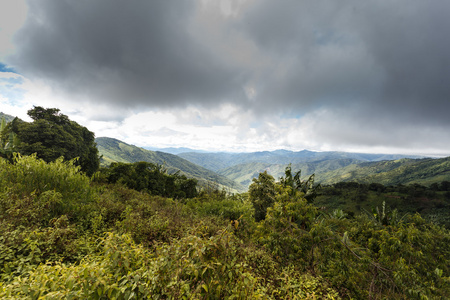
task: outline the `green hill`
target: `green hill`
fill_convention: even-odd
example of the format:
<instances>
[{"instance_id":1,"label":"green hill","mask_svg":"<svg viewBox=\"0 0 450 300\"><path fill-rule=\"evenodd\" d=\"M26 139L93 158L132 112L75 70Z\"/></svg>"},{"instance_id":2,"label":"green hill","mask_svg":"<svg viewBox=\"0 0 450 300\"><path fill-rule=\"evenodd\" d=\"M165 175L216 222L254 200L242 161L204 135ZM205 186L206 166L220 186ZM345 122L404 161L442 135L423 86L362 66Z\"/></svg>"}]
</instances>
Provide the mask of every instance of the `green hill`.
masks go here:
<instances>
[{"instance_id":1,"label":"green hill","mask_svg":"<svg viewBox=\"0 0 450 300\"><path fill-rule=\"evenodd\" d=\"M101 164L104 166L108 165L112 162L118 162L131 163L140 161L144 161L153 163L163 165L168 169L169 173L173 173L178 171L187 176L199 180L199 184L209 184L213 182L217 183L219 186L228 188L233 192L237 191L241 193L245 189L239 184L230 179L188 161L178 156L171 154L162 152L146 150L132 145L127 144L119 140L106 137L98 137L96 141L99 152L102 157Z\"/></svg>"},{"instance_id":2,"label":"green hill","mask_svg":"<svg viewBox=\"0 0 450 300\"><path fill-rule=\"evenodd\" d=\"M416 156L394 155L388 154L376 154L354 153L332 151L324 152L317 152L305 150L296 152L285 150L277 150L275 151L267 151L247 153L206 153L190 152L177 154L182 157L191 162L199 165L205 168L212 170L237 182L244 186L249 186L253 178L258 176L259 173L266 171L277 179L284 175L284 170L288 164L292 164L292 170L301 170L303 177L316 173L316 182L324 181L333 182L344 180L349 172L353 172L359 163L369 163L382 161L403 159L407 157L412 158L419 158ZM362 177L366 176L362 170L360 176Z\"/></svg>"},{"instance_id":3,"label":"green hill","mask_svg":"<svg viewBox=\"0 0 450 300\"><path fill-rule=\"evenodd\" d=\"M266 171L276 179L277 179L285 175L285 170L288 165L287 163L281 164L274 164L262 162L248 162L250 163L240 164L218 171L218 173L227 177L239 183L244 186L249 186L251 183L253 178L258 177L259 173ZM348 158L344 158L340 159L336 159L313 161L298 163L292 163L292 170L302 170L302 177L307 177L315 173L316 175L341 168L345 166L361 162L360 160Z\"/></svg>"},{"instance_id":4,"label":"green hill","mask_svg":"<svg viewBox=\"0 0 450 300\"><path fill-rule=\"evenodd\" d=\"M5 121L8 122L12 121L15 117L7 114L5 114L1 112L0 113L0 121L3 118L5 118Z\"/></svg>"},{"instance_id":5,"label":"green hill","mask_svg":"<svg viewBox=\"0 0 450 300\"><path fill-rule=\"evenodd\" d=\"M189 152L177 154L181 157L191 162L216 172L235 166L242 164L253 163L262 163L286 165L290 163L295 164L329 161L334 160L351 160L351 163L358 161L363 162L390 160L405 158L420 158L417 156L395 155L387 154L375 154L355 153L331 151L325 152L319 152L304 150L296 152L285 150L278 150L274 151L266 151L246 153L209 153Z\"/></svg>"},{"instance_id":6,"label":"green hill","mask_svg":"<svg viewBox=\"0 0 450 300\"><path fill-rule=\"evenodd\" d=\"M343 181L354 181L362 183L380 183L386 185L391 185L417 183L424 185L450 180L450 158L435 159L431 158L420 158L416 156L373 154L337 152L315 152L306 150L295 152L284 150L270 151L247 153L182 153L178 155L192 162L212 170L247 187L259 173L266 171L277 179L282 176L287 165L291 162L293 170L301 170L303 178L314 173L316 183L331 184Z\"/></svg>"},{"instance_id":7,"label":"green hill","mask_svg":"<svg viewBox=\"0 0 450 300\"><path fill-rule=\"evenodd\" d=\"M317 173L316 180L325 184L331 184L339 182L346 182L353 181L361 183L379 183L385 185L407 184L418 183L424 185L429 185L433 183L437 183L450 180L450 157L437 159L428 158L424 159L402 159L389 161L369 162L349 165L342 168L324 173Z\"/></svg>"}]
</instances>

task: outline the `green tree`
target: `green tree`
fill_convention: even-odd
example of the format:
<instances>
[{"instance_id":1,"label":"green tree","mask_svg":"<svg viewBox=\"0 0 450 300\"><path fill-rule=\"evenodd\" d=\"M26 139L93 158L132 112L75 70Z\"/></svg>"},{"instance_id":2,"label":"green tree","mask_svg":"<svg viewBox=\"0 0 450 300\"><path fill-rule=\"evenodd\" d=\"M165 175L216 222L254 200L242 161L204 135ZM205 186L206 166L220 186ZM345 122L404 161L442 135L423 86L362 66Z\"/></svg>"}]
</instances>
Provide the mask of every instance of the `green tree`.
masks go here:
<instances>
[{"instance_id":1,"label":"green tree","mask_svg":"<svg viewBox=\"0 0 450 300\"><path fill-rule=\"evenodd\" d=\"M293 176L291 164L285 168L285 177L280 177L280 184L285 187L291 187L291 195L295 195L296 191L300 191L304 194L304 198L311 204L317 195L317 190L319 187L319 185L314 186L314 182L315 174L310 175L307 180L301 180L301 170L297 171Z\"/></svg>"},{"instance_id":2,"label":"green tree","mask_svg":"<svg viewBox=\"0 0 450 300\"><path fill-rule=\"evenodd\" d=\"M13 152L16 151L19 144L19 140L16 134L10 130L10 124L7 123L4 117L2 117L0 124L0 157L3 157L12 160Z\"/></svg>"},{"instance_id":3,"label":"green tree","mask_svg":"<svg viewBox=\"0 0 450 300\"><path fill-rule=\"evenodd\" d=\"M178 172L174 174L168 174L166 169L162 165L141 161L142 162L130 163L124 163L116 162L111 164L108 168L104 168L101 170L105 175L106 180L110 183L121 183L130 188L139 191L146 191L154 195L157 195L174 198L193 198L197 196L197 179L188 178L184 175L180 175Z\"/></svg>"},{"instance_id":4,"label":"green tree","mask_svg":"<svg viewBox=\"0 0 450 300\"><path fill-rule=\"evenodd\" d=\"M265 219L267 208L271 207L275 203L276 187L275 181L274 177L266 172L259 174L258 178L253 178L253 182L249 188L249 198L254 208L255 212L255 220L260 221Z\"/></svg>"},{"instance_id":5,"label":"green tree","mask_svg":"<svg viewBox=\"0 0 450 300\"><path fill-rule=\"evenodd\" d=\"M53 108L46 109L38 106L28 111L28 115L34 120L31 123L22 121L16 118L11 123L10 129L12 133L15 133L20 141L20 143L17 149L22 155L28 155L36 153L38 157L48 162L54 161L60 157L64 157L65 160L71 160L78 157L76 164L80 166L82 171L89 175L91 175L99 169L99 162L98 150L96 146L94 133L90 131L86 128L71 120L65 115L60 113L59 109Z\"/></svg>"}]
</instances>

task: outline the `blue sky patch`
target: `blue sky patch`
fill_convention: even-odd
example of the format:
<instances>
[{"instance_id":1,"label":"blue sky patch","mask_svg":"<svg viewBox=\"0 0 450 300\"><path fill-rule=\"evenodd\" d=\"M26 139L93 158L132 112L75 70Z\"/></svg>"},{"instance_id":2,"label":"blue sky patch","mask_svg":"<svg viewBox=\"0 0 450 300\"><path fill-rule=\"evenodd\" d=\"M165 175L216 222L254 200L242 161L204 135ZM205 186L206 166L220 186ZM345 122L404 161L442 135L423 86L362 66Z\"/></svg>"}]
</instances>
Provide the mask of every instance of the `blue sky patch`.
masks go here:
<instances>
[{"instance_id":1,"label":"blue sky patch","mask_svg":"<svg viewBox=\"0 0 450 300\"><path fill-rule=\"evenodd\" d=\"M0 62L0 72L10 72L18 74L14 69L9 67L5 64Z\"/></svg>"}]
</instances>

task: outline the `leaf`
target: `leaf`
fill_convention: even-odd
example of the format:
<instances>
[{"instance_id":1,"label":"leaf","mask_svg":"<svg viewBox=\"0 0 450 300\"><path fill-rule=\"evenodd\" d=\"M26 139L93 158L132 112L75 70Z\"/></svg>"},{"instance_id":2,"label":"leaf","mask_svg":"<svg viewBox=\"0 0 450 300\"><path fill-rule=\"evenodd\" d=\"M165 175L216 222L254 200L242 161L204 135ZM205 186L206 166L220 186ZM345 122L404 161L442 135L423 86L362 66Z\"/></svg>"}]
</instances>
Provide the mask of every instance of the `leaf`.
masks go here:
<instances>
[{"instance_id":1,"label":"leaf","mask_svg":"<svg viewBox=\"0 0 450 300\"><path fill-rule=\"evenodd\" d=\"M345 231L342 239L342 243L346 245L350 244L349 243L348 233L349 232Z\"/></svg>"}]
</instances>

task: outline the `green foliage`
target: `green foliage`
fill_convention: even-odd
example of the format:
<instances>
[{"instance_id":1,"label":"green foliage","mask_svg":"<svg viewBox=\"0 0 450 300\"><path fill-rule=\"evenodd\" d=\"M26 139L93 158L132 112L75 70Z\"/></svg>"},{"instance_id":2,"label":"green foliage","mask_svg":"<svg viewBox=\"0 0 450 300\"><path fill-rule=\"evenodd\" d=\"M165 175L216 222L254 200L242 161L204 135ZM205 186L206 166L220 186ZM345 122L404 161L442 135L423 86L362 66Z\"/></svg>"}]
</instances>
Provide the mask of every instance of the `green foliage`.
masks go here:
<instances>
[{"instance_id":1,"label":"green foliage","mask_svg":"<svg viewBox=\"0 0 450 300\"><path fill-rule=\"evenodd\" d=\"M357 214L368 212L372 215L376 214L381 217L382 213L383 201L391 211L385 211L385 217L388 212L394 214L394 217L399 218L407 214L421 213L422 217L437 224L450 228L450 198L447 194L447 180L427 187L417 184L406 185L386 186L376 183L366 184L354 182L343 182L335 184L331 186L322 186L315 203L327 210L341 209L351 216Z\"/></svg>"},{"instance_id":2,"label":"green foliage","mask_svg":"<svg viewBox=\"0 0 450 300\"><path fill-rule=\"evenodd\" d=\"M231 190L233 192L243 192L245 189L236 182L193 163L176 155L157 151L151 151L131 145L115 139L104 137L96 138L96 140L99 152L102 156L102 166L107 166L114 162L128 163L145 162L149 162L155 165L163 165L167 169L168 173L172 174L179 172L186 176L197 180L200 186L206 186L211 182L215 182L226 188Z\"/></svg>"},{"instance_id":3,"label":"green foliage","mask_svg":"<svg viewBox=\"0 0 450 300\"><path fill-rule=\"evenodd\" d=\"M324 184L333 184L344 181L346 182L351 181L368 184L373 183L377 183L387 185L411 184L418 183L424 185L429 185L443 181L450 181L450 157L435 159L430 158L422 159L410 159L388 160L373 162L368 162L356 164L352 164L335 170L321 173L317 180Z\"/></svg>"},{"instance_id":4,"label":"green foliage","mask_svg":"<svg viewBox=\"0 0 450 300\"><path fill-rule=\"evenodd\" d=\"M292 184L278 185L273 207L267 209L267 216L258 226L254 235L255 241L284 267L295 266L302 271L321 276L343 295L362 299L371 298L380 298L384 295L390 298L398 298L408 294L408 298L439 297L450 293L450 281L441 275L446 274L450 260L450 250L444 246L450 239L449 231L428 223L418 216L404 216L400 218L397 212L383 206L369 217L345 218L349 216L341 210L336 210L330 214L321 214L316 207L308 203L303 194L297 190L293 193ZM436 260L437 250L440 254L440 258ZM435 240L429 240L433 236Z\"/></svg>"},{"instance_id":5,"label":"green foliage","mask_svg":"<svg viewBox=\"0 0 450 300\"><path fill-rule=\"evenodd\" d=\"M16 155L14 164L0 159L0 299L51 299L55 298L88 299L413 299L446 299L450 293L450 231L424 220L419 214L398 215L385 204L370 214L353 215L338 207L328 214L305 199L305 193L289 182L289 175L278 183L264 172L254 183L254 200L271 196L262 221L255 222L253 214L256 208L250 194L230 195L221 190L204 191L196 197L179 201L145 192L145 183L153 177L145 177L147 164L127 165L110 176L117 176L117 183L106 183L106 174L96 174L98 181L92 182L70 161L58 160L49 164L33 156ZM335 191L343 194L350 187L367 194L366 202L376 193L392 192L388 186L345 184ZM446 182L427 189L419 185L398 187L421 198L432 190L438 195L448 193ZM125 187L127 181L143 188L141 192ZM159 167L147 170L159 172L156 177L166 173ZM337 195L325 188L323 192Z\"/></svg>"},{"instance_id":6,"label":"green foliage","mask_svg":"<svg viewBox=\"0 0 450 300\"><path fill-rule=\"evenodd\" d=\"M20 144L15 148L23 155L29 155L36 153L38 157L48 162L54 161L60 157L64 157L67 161L78 157L76 164L81 166L81 170L87 174L91 175L98 170L99 164L98 152L94 138L94 133L90 131L86 128L71 120L65 115L59 113L59 109L54 108L46 109L38 106L28 111L28 115L34 120L30 123L24 122L16 118L11 123L9 128L11 133L15 133L20 141Z\"/></svg>"},{"instance_id":7,"label":"green foliage","mask_svg":"<svg viewBox=\"0 0 450 300\"><path fill-rule=\"evenodd\" d=\"M119 183L123 184L129 188L139 191L146 191L154 195L158 195L166 197L177 198L192 198L197 196L197 180L193 179L189 179L185 176L178 173L172 174L168 174L166 169L162 166L146 162L137 162L132 164L120 163L113 163L107 168L101 169L108 183Z\"/></svg>"},{"instance_id":8,"label":"green foliage","mask_svg":"<svg viewBox=\"0 0 450 300\"><path fill-rule=\"evenodd\" d=\"M304 197L308 202L312 203L317 195L317 191L320 187L319 185L315 186L314 183L315 174L310 175L307 180L301 180L301 170L297 171L294 176L292 173L292 168L290 163L285 170L285 176L280 178L280 184L285 187L291 187L291 195L294 196L297 190L303 193Z\"/></svg>"},{"instance_id":9,"label":"green foliage","mask_svg":"<svg viewBox=\"0 0 450 300\"><path fill-rule=\"evenodd\" d=\"M265 171L265 172L259 174L258 178L254 178L252 183L249 188L249 198L253 205L255 213L255 220L258 221L264 220L266 215L267 209L273 205L275 201L275 193L276 195L275 186L275 179Z\"/></svg>"},{"instance_id":10,"label":"green foliage","mask_svg":"<svg viewBox=\"0 0 450 300\"><path fill-rule=\"evenodd\" d=\"M16 134L10 130L10 126L7 125L6 120L3 116L0 123L0 157L6 158L11 160L11 159L15 150L16 152L20 143L20 142Z\"/></svg>"},{"instance_id":11,"label":"green foliage","mask_svg":"<svg viewBox=\"0 0 450 300\"><path fill-rule=\"evenodd\" d=\"M33 229L24 226L14 227L6 223L1 223L0 228L2 235L0 238L0 279L7 281L13 280L15 276L25 275L41 264L50 261L76 262L86 255L94 242L90 238L80 235L75 225L70 224L67 217L64 215L52 221L51 226L44 228Z\"/></svg>"},{"instance_id":12,"label":"green foliage","mask_svg":"<svg viewBox=\"0 0 450 300\"><path fill-rule=\"evenodd\" d=\"M301 260L303 256L303 252L307 250L307 246L310 242L309 238L303 235L310 229L318 213L316 208L307 202L300 192L296 191L293 197L291 187L283 187L277 195L275 203L272 207L268 209L265 220L259 225L256 234L259 243L264 247L275 257L279 260L284 262L288 261Z\"/></svg>"},{"instance_id":13,"label":"green foliage","mask_svg":"<svg viewBox=\"0 0 450 300\"><path fill-rule=\"evenodd\" d=\"M0 291L0 297L4 298L61 299L59 298L80 299L127 299L144 298L151 295L143 284L147 278L141 279L145 274L143 269L147 267L150 256L149 252L143 248L135 245L129 236L121 236L109 234L103 241L103 255L97 256L91 255L86 257L78 264L65 264L60 262L43 264L30 272L29 276L16 277L11 283L4 285Z\"/></svg>"},{"instance_id":14,"label":"green foliage","mask_svg":"<svg viewBox=\"0 0 450 300\"><path fill-rule=\"evenodd\" d=\"M251 220L253 217L253 207L246 197L232 196L225 199L217 200L212 199L205 201L189 201L187 204L188 206L193 208L201 216L219 216L224 218L228 220L237 220L242 217L246 220Z\"/></svg>"},{"instance_id":15,"label":"green foliage","mask_svg":"<svg viewBox=\"0 0 450 300\"><path fill-rule=\"evenodd\" d=\"M72 220L83 220L89 209L89 204L93 202L93 192L90 186L90 179L79 172L80 167L74 165L74 161L64 161L60 158L53 162L47 163L34 155L30 156L23 156L15 153L13 165L4 159L0 159L0 217L16 225L47 224L54 218L65 214Z\"/></svg>"}]
</instances>

